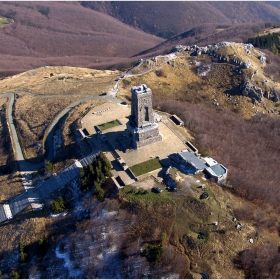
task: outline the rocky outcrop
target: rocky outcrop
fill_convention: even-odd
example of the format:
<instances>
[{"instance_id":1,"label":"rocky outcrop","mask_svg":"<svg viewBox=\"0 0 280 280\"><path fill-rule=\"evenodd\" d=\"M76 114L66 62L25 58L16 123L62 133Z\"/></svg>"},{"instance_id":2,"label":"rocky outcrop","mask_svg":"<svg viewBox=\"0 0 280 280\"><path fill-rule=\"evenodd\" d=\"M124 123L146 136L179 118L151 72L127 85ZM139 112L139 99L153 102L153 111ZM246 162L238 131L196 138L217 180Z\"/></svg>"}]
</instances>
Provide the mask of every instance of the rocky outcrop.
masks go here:
<instances>
[{"instance_id":1,"label":"rocky outcrop","mask_svg":"<svg viewBox=\"0 0 280 280\"><path fill-rule=\"evenodd\" d=\"M274 96L274 102L279 102L279 95L278 90L277 92L274 88L272 91L272 92Z\"/></svg>"},{"instance_id":2,"label":"rocky outcrop","mask_svg":"<svg viewBox=\"0 0 280 280\"><path fill-rule=\"evenodd\" d=\"M200 47L196 45L190 46L185 46L179 45L173 48L171 52L179 52L186 51L190 52L191 57L192 56L199 56L203 54L207 54L212 57L218 59L219 62L228 62L232 64L241 66L246 69L250 68L251 66L251 60L246 63L245 63L236 58L235 54L232 55L228 57L225 56L220 53L220 49L226 46L230 46L237 43L233 42L219 42L219 43L212 45L208 45L204 47ZM255 47L251 44L246 44L238 43L242 46L243 46L246 52L249 56L251 55L251 51ZM266 58L264 53L259 52L259 56L258 57L263 65L266 63Z\"/></svg>"},{"instance_id":3,"label":"rocky outcrop","mask_svg":"<svg viewBox=\"0 0 280 280\"><path fill-rule=\"evenodd\" d=\"M251 85L249 81L247 81L240 85L240 90L242 95L245 96L252 97L250 98L254 99L259 102L262 102L264 96L262 88L258 88L254 85Z\"/></svg>"}]
</instances>

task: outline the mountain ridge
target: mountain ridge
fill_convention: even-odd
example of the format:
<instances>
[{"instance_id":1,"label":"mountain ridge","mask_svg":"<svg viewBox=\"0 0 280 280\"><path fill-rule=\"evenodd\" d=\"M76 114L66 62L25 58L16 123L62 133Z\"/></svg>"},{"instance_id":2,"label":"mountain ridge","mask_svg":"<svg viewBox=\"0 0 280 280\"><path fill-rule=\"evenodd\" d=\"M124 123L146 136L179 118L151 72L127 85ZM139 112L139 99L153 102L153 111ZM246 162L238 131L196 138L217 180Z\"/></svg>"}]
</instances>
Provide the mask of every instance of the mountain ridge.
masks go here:
<instances>
[{"instance_id":1,"label":"mountain ridge","mask_svg":"<svg viewBox=\"0 0 280 280\"><path fill-rule=\"evenodd\" d=\"M177 35L187 30L202 24L212 23L217 24L230 24L255 23L269 21L279 21L280 15L280 6L273 2L221 1L188 1L184 2L178 1L148 2L140 1L117 1L102 2L96 1L80 1L81 5L110 15L130 25L141 29L146 32L167 38Z\"/></svg>"}]
</instances>

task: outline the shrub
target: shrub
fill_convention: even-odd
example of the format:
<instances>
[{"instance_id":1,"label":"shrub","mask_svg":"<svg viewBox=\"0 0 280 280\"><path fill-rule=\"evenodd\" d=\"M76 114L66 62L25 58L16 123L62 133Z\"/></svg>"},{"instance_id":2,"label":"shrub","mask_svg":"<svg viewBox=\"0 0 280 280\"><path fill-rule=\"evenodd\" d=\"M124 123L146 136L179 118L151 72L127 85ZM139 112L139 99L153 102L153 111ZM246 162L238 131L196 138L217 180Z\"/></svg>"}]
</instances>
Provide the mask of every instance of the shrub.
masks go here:
<instances>
[{"instance_id":1,"label":"shrub","mask_svg":"<svg viewBox=\"0 0 280 280\"><path fill-rule=\"evenodd\" d=\"M149 246L145 248L142 254L143 257L144 255L147 259L147 261L154 265L155 264L157 264L160 260L162 253L163 249L162 245L157 246L153 245L149 245Z\"/></svg>"},{"instance_id":2,"label":"shrub","mask_svg":"<svg viewBox=\"0 0 280 280\"><path fill-rule=\"evenodd\" d=\"M16 271L12 271L11 274L11 278L14 279L20 279L20 275L19 272Z\"/></svg>"},{"instance_id":3,"label":"shrub","mask_svg":"<svg viewBox=\"0 0 280 280\"><path fill-rule=\"evenodd\" d=\"M21 242L19 244L19 261L22 262L26 262L27 260L27 254L25 248L25 244Z\"/></svg>"},{"instance_id":4,"label":"shrub","mask_svg":"<svg viewBox=\"0 0 280 280\"><path fill-rule=\"evenodd\" d=\"M95 185L94 193L99 200L103 200L105 196L105 192L97 182Z\"/></svg>"},{"instance_id":5,"label":"shrub","mask_svg":"<svg viewBox=\"0 0 280 280\"><path fill-rule=\"evenodd\" d=\"M161 69L160 70L156 70L155 73L158 77L162 77L166 78L167 76L165 72Z\"/></svg>"},{"instance_id":6,"label":"shrub","mask_svg":"<svg viewBox=\"0 0 280 280\"><path fill-rule=\"evenodd\" d=\"M166 242L167 238L167 234L164 232L162 233L161 234L161 243L163 247Z\"/></svg>"},{"instance_id":7,"label":"shrub","mask_svg":"<svg viewBox=\"0 0 280 280\"><path fill-rule=\"evenodd\" d=\"M65 209L64 201L62 197L58 197L57 199L51 201L50 203L52 211L52 213L57 214L63 212Z\"/></svg>"},{"instance_id":8,"label":"shrub","mask_svg":"<svg viewBox=\"0 0 280 280\"><path fill-rule=\"evenodd\" d=\"M47 172L51 174L53 173L53 166L52 162L45 160L45 167Z\"/></svg>"},{"instance_id":9,"label":"shrub","mask_svg":"<svg viewBox=\"0 0 280 280\"><path fill-rule=\"evenodd\" d=\"M49 7L41 6L37 6L37 8L38 12L47 17L48 17L49 11L50 13L50 8Z\"/></svg>"},{"instance_id":10,"label":"shrub","mask_svg":"<svg viewBox=\"0 0 280 280\"><path fill-rule=\"evenodd\" d=\"M42 257L47 253L48 249L48 242L42 238L40 238L37 242L37 246L36 251L37 255L41 256Z\"/></svg>"}]
</instances>

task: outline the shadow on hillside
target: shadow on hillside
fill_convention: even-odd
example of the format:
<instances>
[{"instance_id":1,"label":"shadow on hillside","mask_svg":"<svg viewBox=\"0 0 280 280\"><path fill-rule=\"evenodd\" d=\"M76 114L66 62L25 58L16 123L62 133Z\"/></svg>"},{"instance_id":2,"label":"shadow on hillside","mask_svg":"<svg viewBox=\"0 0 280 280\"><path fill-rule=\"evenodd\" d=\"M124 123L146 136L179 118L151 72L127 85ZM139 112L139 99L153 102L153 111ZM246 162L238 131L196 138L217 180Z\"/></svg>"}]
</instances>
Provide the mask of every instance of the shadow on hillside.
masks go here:
<instances>
[{"instance_id":1,"label":"shadow on hillside","mask_svg":"<svg viewBox=\"0 0 280 280\"><path fill-rule=\"evenodd\" d=\"M39 263L44 266L47 263L42 263L43 259L50 249L50 246L54 244L54 240L56 240L56 245L60 242L64 236L65 232L69 233L74 231L77 227L76 226L77 220L69 216L56 218L58 221L53 221L45 230L45 234L41 235L35 233L37 240L34 241L27 244L22 243L23 247L22 251L27 255L19 254L17 270L21 279L26 279L30 276L28 271L32 265L31 262L35 257L38 262ZM47 218L51 215L49 211L45 210L34 212L30 209L28 212L20 213L11 220L0 224L0 229L8 234L7 230L7 225L15 227L20 224L24 221L27 223L34 218L40 218L42 217ZM0 260L7 265L6 261L15 249L20 251L20 242L17 247L11 250L2 250L0 254ZM1 268L2 275L5 278L9 278L11 271L11 267L6 266ZM28 231L28 225L25 229L21 229L26 232ZM23 261L19 261L21 256L23 257ZM32 233L31 236L35 236Z\"/></svg>"},{"instance_id":2,"label":"shadow on hillside","mask_svg":"<svg viewBox=\"0 0 280 280\"><path fill-rule=\"evenodd\" d=\"M224 91L225 94L228 94L232 96L238 96L242 95L240 88L240 86L236 86L234 87L233 87L230 89Z\"/></svg>"},{"instance_id":3,"label":"shadow on hillside","mask_svg":"<svg viewBox=\"0 0 280 280\"><path fill-rule=\"evenodd\" d=\"M15 169L14 162L11 162L11 163L4 165L0 166L0 176L3 176L8 175L14 172Z\"/></svg>"}]
</instances>

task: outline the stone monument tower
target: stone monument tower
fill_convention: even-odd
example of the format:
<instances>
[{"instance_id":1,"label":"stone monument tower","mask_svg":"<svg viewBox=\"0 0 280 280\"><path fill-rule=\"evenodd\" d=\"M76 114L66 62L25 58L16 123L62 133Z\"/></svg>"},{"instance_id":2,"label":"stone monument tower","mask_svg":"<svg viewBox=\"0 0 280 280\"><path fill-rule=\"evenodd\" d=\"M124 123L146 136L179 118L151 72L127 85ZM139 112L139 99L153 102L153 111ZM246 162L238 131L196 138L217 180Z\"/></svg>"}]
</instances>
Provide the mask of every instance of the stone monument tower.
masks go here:
<instances>
[{"instance_id":1,"label":"stone monument tower","mask_svg":"<svg viewBox=\"0 0 280 280\"><path fill-rule=\"evenodd\" d=\"M132 136L133 140L134 148L138 149L144 146L155 143L162 140L160 133L159 135L158 124L154 120L154 115L152 107L152 93L151 89L144 84L140 86L136 86L131 89L132 94L131 113L130 119L127 124L127 128L130 132Z\"/></svg>"}]
</instances>

